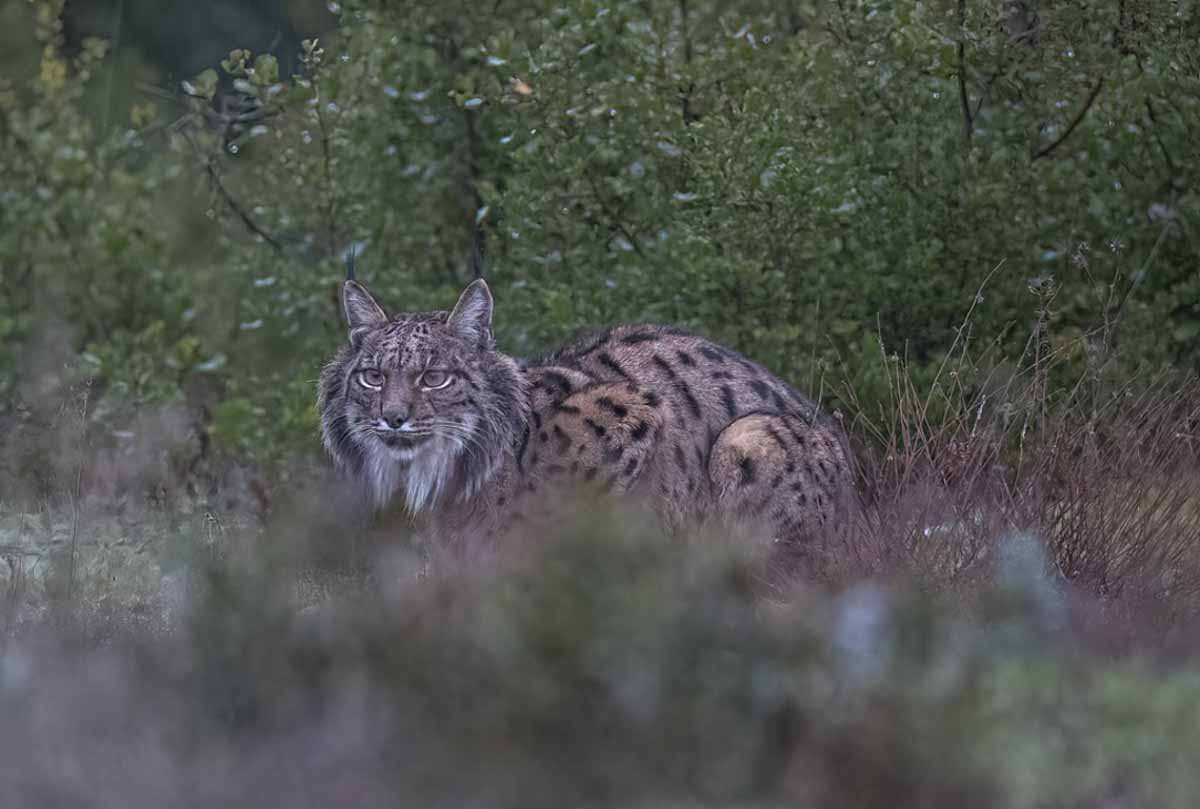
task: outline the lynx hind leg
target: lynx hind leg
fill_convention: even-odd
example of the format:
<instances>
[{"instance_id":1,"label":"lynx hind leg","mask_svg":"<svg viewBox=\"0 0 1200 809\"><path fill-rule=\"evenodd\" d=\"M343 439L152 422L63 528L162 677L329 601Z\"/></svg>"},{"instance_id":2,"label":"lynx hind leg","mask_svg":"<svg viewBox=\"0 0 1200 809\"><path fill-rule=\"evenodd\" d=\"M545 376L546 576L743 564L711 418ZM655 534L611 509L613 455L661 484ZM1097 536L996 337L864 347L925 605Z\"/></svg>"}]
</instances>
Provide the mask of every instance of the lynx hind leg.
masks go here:
<instances>
[{"instance_id":1,"label":"lynx hind leg","mask_svg":"<svg viewBox=\"0 0 1200 809\"><path fill-rule=\"evenodd\" d=\"M658 396L629 383L611 383L593 386L574 393L558 404L556 413L546 421L531 442L528 454L528 478L535 491L543 483L558 480L596 482L612 493L623 494L633 487L650 458L662 425Z\"/></svg>"},{"instance_id":2,"label":"lynx hind leg","mask_svg":"<svg viewBox=\"0 0 1200 809\"><path fill-rule=\"evenodd\" d=\"M708 468L716 496L718 510L728 516L759 521L772 532L772 538L784 542L794 542L821 532L834 524L853 484L850 463L840 441L824 425L814 425L797 416L758 414L739 418L723 430L712 448Z\"/></svg>"}]
</instances>

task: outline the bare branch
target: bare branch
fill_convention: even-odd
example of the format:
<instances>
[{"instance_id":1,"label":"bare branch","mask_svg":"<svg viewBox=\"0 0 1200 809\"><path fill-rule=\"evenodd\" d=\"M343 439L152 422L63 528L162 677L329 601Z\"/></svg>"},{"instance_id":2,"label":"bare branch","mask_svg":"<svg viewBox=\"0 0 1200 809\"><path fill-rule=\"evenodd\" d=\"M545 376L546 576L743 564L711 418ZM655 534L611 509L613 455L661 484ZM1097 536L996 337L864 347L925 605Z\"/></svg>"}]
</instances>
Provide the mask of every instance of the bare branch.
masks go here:
<instances>
[{"instance_id":1,"label":"bare branch","mask_svg":"<svg viewBox=\"0 0 1200 809\"><path fill-rule=\"evenodd\" d=\"M966 26L966 0L958 0L957 6L958 12L959 34L957 46L957 56L958 66L957 70L961 109L963 116L963 129L965 142L969 145L973 134L973 117L969 101L966 83L965 48Z\"/></svg>"},{"instance_id":2,"label":"bare branch","mask_svg":"<svg viewBox=\"0 0 1200 809\"><path fill-rule=\"evenodd\" d=\"M284 253L281 243L264 230L237 201L224 184L219 173L216 168L214 155L205 156L192 136L185 130L181 131L195 153L203 159L205 172L213 187L224 202L250 232L260 238L280 254Z\"/></svg>"},{"instance_id":3,"label":"bare branch","mask_svg":"<svg viewBox=\"0 0 1200 809\"><path fill-rule=\"evenodd\" d=\"M1096 100L1103 86L1105 78L1101 77L1090 92L1081 111L1071 122L1061 136L1035 153L1031 159L1031 162L1048 156L1068 138L1084 119Z\"/></svg>"},{"instance_id":4,"label":"bare branch","mask_svg":"<svg viewBox=\"0 0 1200 809\"><path fill-rule=\"evenodd\" d=\"M584 174L591 188L595 198L609 222L610 227L620 232L639 257L644 259L645 256L635 237L619 219L616 213L611 209L591 172L585 170Z\"/></svg>"}]
</instances>

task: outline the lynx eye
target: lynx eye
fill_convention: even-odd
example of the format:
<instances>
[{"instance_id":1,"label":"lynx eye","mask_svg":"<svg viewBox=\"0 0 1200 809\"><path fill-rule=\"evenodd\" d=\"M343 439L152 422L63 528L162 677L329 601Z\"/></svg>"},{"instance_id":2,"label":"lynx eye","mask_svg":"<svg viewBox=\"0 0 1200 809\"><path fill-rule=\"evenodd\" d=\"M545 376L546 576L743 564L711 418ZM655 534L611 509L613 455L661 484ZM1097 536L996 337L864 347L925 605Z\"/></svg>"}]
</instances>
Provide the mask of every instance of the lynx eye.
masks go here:
<instances>
[{"instance_id":1,"label":"lynx eye","mask_svg":"<svg viewBox=\"0 0 1200 809\"><path fill-rule=\"evenodd\" d=\"M359 372L358 377L359 383L364 387L376 390L382 388L384 381L384 376L382 372L377 369L364 369Z\"/></svg>"},{"instance_id":2,"label":"lynx eye","mask_svg":"<svg viewBox=\"0 0 1200 809\"><path fill-rule=\"evenodd\" d=\"M419 382L420 386L428 390L436 390L444 388L449 384L452 378L451 374L438 370L428 370L423 373Z\"/></svg>"}]
</instances>

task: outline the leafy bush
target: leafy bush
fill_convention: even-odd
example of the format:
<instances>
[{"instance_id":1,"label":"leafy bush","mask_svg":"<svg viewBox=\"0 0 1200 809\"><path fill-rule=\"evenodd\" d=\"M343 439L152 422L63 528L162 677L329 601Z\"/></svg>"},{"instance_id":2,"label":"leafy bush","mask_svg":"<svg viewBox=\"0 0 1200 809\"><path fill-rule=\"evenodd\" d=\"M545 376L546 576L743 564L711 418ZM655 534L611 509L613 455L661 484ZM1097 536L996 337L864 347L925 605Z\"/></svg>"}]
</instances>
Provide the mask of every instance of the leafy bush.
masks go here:
<instances>
[{"instance_id":1,"label":"leafy bush","mask_svg":"<svg viewBox=\"0 0 1200 809\"><path fill-rule=\"evenodd\" d=\"M884 354L904 354L921 384L929 384L974 296L973 334L1004 356L1018 356L1031 340L1070 360L1062 372L1120 375L1140 366L1196 365L1195 158L1189 135L1200 123L1200 72L1191 46L1198 24L1192 9L1149 3L1121 10L1081 3L1037 15L949 4L780 5L701 3L554 4L527 1L496 15L465 13L454 4L418 9L365 2L343 3L341 30L329 42L308 42L295 76L283 75L273 57L238 51L157 110L143 104L126 132L99 131L81 109L103 48L92 44L70 62L57 49L59 4L35 3L38 35L46 47L37 78L4 92L3 351L6 396L34 400L57 382L89 376L103 382L97 421L111 432L130 404L185 401L204 440L233 457L269 463L314 445L310 382L339 334L336 287L348 251L361 252L360 272L398 308L443 307L482 259L499 301L498 330L507 349L540 351L580 328L628 318L671 321L706 331L845 407L843 380L868 411L886 395ZM83 349L74 377L46 370ZM188 185L207 187L207 205Z\"/></svg>"}]
</instances>

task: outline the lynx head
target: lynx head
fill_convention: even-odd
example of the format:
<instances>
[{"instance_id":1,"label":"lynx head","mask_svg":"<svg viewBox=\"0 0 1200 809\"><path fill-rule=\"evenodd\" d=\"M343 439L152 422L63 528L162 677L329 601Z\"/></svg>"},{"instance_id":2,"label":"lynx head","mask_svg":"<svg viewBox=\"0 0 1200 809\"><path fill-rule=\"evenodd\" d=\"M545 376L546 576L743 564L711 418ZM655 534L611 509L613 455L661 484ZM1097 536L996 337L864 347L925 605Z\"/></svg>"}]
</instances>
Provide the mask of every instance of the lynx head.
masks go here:
<instances>
[{"instance_id":1,"label":"lynx head","mask_svg":"<svg viewBox=\"0 0 1200 809\"><path fill-rule=\"evenodd\" d=\"M466 288L452 312L401 313L389 317L363 286L350 279L344 283L342 298L349 329L349 340L322 372L318 398L324 445L338 465L357 477L367 488L376 507L381 508L402 490L406 507L413 513L454 499L467 500L488 482L508 454L515 452L516 434L528 407L524 379L515 360L496 352L491 327L493 300L485 282L477 279Z\"/></svg>"}]
</instances>

